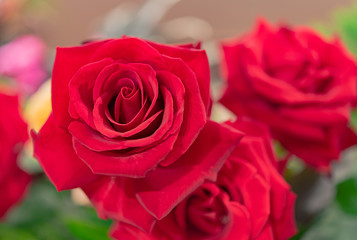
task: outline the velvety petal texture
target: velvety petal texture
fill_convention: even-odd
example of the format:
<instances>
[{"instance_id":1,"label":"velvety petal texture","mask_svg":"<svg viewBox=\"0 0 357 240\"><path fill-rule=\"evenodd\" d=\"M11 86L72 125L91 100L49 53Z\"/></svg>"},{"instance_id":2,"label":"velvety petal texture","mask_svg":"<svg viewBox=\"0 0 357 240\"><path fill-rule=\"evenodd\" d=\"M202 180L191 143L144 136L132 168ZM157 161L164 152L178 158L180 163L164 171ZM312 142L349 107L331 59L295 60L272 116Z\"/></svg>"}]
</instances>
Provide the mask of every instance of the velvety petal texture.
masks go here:
<instances>
[{"instance_id":1,"label":"velvety petal texture","mask_svg":"<svg viewBox=\"0 0 357 240\"><path fill-rule=\"evenodd\" d=\"M20 108L17 96L12 96L1 93L0 94L0 151L0 219L3 218L8 211L23 198L31 180L31 176L23 170L19 168L17 158L24 144L28 138L27 127L20 114Z\"/></svg>"},{"instance_id":2,"label":"velvety petal texture","mask_svg":"<svg viewBox=\"0 0 357 240\"><path fill-rule=\"evenodd\" d=\"M294 216L294 209L295 195L279 173L277 167L278 165L271 146L271 138L268 130L265 126L247 119L231 123L226 123L230 126L246 133L242 140L227 159L217 175L217 180L209 179L202 183L199 188L185 198L164 218L156 222L151 232L146 232L120 221L112 227L111 235L115 239L139 239L162 240L243 240L286 240L293 236L296 232Z\"/></svg>"},{"instance_id":3,"label":"velvety petal texture","mask_svg":"<svg viewBox=\"0 0 357 240\"><path fill-rule=\"evenodd\" d=\"M239 116L246 115L265 123L269 126L273 136L289 151L302 159L309 165L321 171L329 171L331 161L339 158L339 154L344 148L356 144L356 134L346 134L352 106L357 94L357 68L353 59L337 40L327 41L311 30L299 27L292 29L286 26L276 27L272 26L264 20L260 20L257 24L255 30L241 38L223 43L223 73L227 81L226 91L220 101L224 105Z\"/></svg>"},{"instance_id":4,"label":"velvety petal texture","mask_svg":"<svg viewBox=\"0 0 357 240\"><path fill-rule=\"evenodd\" d=\"M53 70L52 83L52 100L53 112L39 132L31 134L34 140L35 156L52 182L58 190L63 190L81 187L91 200L100 217L113 219L147 232L151 231L156 221L167 216L172 209L207 180L215 181L218 172L227 157L239 142L243 134L229 126L213 122L207 119L210 113L211 101L209 90L210 84L210 73L206 53L195 44L180 46L164 45L126 36L121 38L89 43L76 47L58 48Z\"/></svg>"}]
</instances>

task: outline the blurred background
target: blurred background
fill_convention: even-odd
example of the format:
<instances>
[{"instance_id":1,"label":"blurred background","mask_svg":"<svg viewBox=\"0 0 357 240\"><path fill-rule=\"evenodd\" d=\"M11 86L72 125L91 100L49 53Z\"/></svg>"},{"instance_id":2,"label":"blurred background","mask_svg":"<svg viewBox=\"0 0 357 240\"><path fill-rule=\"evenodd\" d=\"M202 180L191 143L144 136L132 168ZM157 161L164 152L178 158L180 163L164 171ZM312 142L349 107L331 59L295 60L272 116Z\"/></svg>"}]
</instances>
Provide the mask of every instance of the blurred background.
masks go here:
<instances>
[{"instance_id":1,"label":"blurred background","mask_svg":"<svg viewBox=\"0 0 357 240\"><path fill-rule=\"evenodd\" d=\"M107 0L103 1L69 0L1 0L1 41L7 41L17 35L31 32L41 37L51 47L77 44L90 37L103 34L103 29L109 33L120 31L120 27L127 24L132 14L137 14L152 21L159 22L153 26L157 34L163 35L171 41L181 41L193 39L207 40L220 39L235 36L249 30L257 16L263 16L274 22L282 20L292 24L310 24L314 22L328 20L333 10L351 4L354 0L301 0L297 1L275 0L266 1L262 0L154 0L147 1L141 0Z\"/></svg>"},{"instance_id":2,"label":"blurred background","mask_svg":"<svg viewBox=\"0 0 357 240\"><path fill-rule=\"evenodd\" d=\"M202 41L210 61L212 78L212 89L214 97L218 98L220 94L218 90L222 84L219 71L219 41L243 34L252 28L257 18L264 17L275 23L283 22L293 25L307 25L327 36L335 35L341 38L351 53L357 56L357 2L353 0L298 0L294 1L278 0L138 0L107 0L103 1L71 0L0 0L0 84L5 83L11 85L21 93L25 117L30 129L38 130L46 119L51 110L50 101L50 82L45 80L50 79L56 46L65 46L78 45L87 40L131 35L166 43L179 43L195 41ZM85 240L98 239L105 239L111 222L99 219L82 194L77 191L57 193L42 172L41 168L32 157L31 143L28 144L20 158L22 167L35 176L28 196L22 204L12 211L0 225L0 240L23 240L42 239L46 240L77 239ZM320 176L297 160L290 162L285 176L298 195L296 212L300 233L293 239L316 240L352 240L357 238L357 179L356 148L345 152L340 163L337 163L331 176ZM219 105L215 105L212 117L220 122L233 116ZM357 127L357 112L352 114L353 118L351 124ZM284 151L278 144L276 148L279 156L284 156Z\"/></svg>"}]
</instances>

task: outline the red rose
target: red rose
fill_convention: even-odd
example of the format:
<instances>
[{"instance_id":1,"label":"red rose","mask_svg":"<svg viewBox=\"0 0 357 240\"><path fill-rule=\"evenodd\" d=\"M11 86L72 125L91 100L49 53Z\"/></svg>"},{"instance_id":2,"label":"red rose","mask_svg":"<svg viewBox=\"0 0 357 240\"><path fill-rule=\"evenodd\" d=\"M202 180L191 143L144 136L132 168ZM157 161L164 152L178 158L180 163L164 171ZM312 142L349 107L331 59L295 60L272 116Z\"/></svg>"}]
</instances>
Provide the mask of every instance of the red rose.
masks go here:
<instances>
[{"instance_id":1,"label":"red rose","mask_svg":"<svg viewBox=\"0 0 357 240\"><path fill-rule=\"evenodd\" d=\"M311 30L299 28L292 30L286 27L275 28L262 21L257 26L253 32L235 41L223 43L224 61L224 70L229 86L220 102L238 115L248 115L268 124L272 132L274 138L280 141L285 148L302 159L308 164L321 170L328 170L331 160L338 159L340 151L351 144L349 137L353 136L352 132L347 126L349 120L351 103L356 96L356 65L338 41L328 42L324 40Z\"/></svg>"},{"instance_id":2,"label":"red rose","mask_svg":"<svg viewBox=\"0 0 357 240\"><path fill-rule=\"evenodd\" d=\"M113 218L139 226L144 229L150 229L155 219L160 219L167 215L174 206L199 186L206 179L215 179L216 173L223 163L227 155L235 146L243 135L228 128L207 120L210 104L209 88L210 80L208 60L204 51L197 49L192 45L178 46L166 46L134 38L126 38L89 43L78 47L58 48L52 76L52 99L53 113L35 138L35 155L51 180L58 190L82 187L92 201L100 216Z\"/></svg>"},{"instance_id":3,"label":"red rose","mask_svg":"<svg viewBox=\"0 0 357 240\"><path fill-rule=\"evenodd\" d=\"M231 125L247 133L239 145L226 161L223 167L218 174L218 178L216 182L207 181L198 189L184 200L165 218L157 222L151 234L147 234L124 223L119 223L113 228L112 235L115 239L168 240L214 240L218 239L233 240L248 240L252 239L263 240L287 240L296 232L294 217L294 208L295 196L291 191L289 186L277 171L277 164L270 143L268 132L263 126L247 121L242 121Z\"/></svg>"},{"instance_id":4,"label":"red rose","mask_svg":"<svg viewBox=\"0 0 357 240\"><path fill-rule=\"evenodd\" d=\"M17 163L17 157L28 137L26 124L22 119L19 112L18 98L15 96L11 96L0 93L0 161L0 216L1 219L9 209L21 200L31 179L30 175L20 169Z\"/></svg>"}]
</instances>

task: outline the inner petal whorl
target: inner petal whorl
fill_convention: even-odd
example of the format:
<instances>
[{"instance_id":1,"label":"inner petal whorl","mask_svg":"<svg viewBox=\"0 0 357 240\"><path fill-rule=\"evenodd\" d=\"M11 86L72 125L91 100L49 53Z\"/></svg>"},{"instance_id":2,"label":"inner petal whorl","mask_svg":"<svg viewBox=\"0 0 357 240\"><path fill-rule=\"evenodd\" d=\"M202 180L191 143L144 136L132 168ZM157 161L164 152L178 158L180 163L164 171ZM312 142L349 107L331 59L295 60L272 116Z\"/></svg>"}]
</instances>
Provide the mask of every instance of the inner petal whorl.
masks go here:
<instances>
[{"instance_id":1,"label":"inner petal whorl","mask_svg":"<svg viewBox=\"0 0 357 240\"><path fill-rule=\"evenodd\" d=\"M191 229L200 232L205 235L214 235L222 233L225 227L229 221L229 213L227 207L225 206L224 199L229 197L228 196L225 191L223 191L217 186L213 184L207 188L205 185L194 194L188 202L187 207L187 219L190 225Z\"/></svg>"},{"instance_id":2,"label":"inner petal whorl","mask_svg":"<svg viewBox=\"0 0 357 240\"><path fill-rule=\"evenodd\" d=\"M130 79L121 79L116 86L116 91L115 91L111 100L108 105L109 112L111 113L112 117L116 122L120 123L125 124L131 121L138 113L142 107L142 102L141 95L140 91Z\"/></svg>"}]
</instances>

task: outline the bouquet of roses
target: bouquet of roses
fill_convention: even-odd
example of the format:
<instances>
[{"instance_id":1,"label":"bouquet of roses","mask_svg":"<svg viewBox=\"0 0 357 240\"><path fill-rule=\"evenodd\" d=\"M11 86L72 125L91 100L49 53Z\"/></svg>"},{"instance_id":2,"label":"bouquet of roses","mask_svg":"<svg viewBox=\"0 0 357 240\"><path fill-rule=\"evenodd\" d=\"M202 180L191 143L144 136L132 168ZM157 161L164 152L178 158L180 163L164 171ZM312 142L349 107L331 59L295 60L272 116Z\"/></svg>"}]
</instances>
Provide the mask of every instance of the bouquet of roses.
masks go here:
<instances>
[{"instance_id":1,"label":"bouquet of roses","mask_svg":"<svg viewBox=\"0 0 357 240\"><path fill-rule=\"evenodd\" d=\"M297 158L317 172L331 175L333 160L338 160L342 151L357 143L357 136L351 126L351 115L357 99L357 64L338 39L325 39L309 28L299 27L294 28L284 25L274 26L261 18L250 32L235 39L224 41L218 48L221 52L221 72L225 82L220 99L212 98L210 66L206 52L199 43L169 45L130 36L90 41L74 47L58 47L51 77L51 108L47 120L31 133L34 157L38 160L44 172L58 191L80 188L88 198L100 218L112 220L109 236L114 239L173 240L197 239L202 240L234 239L245 240L287 240L296 234L295 205L296 195L284 178L287 166ZM0 218L22 198L31 179L30 175L19 167L18 156L28 137L27 127L19 112L18 96L12 91L1 87L0 102L0 163L0 183L1 189ZM213 116L218 114L215 109L220 103L233 113L236 118L218 122ZM0 70L5 69L6 58L2 58L0 49ZM276 151L276 144L284 149L285 157Z\"/></svg>"}]
</instances>

